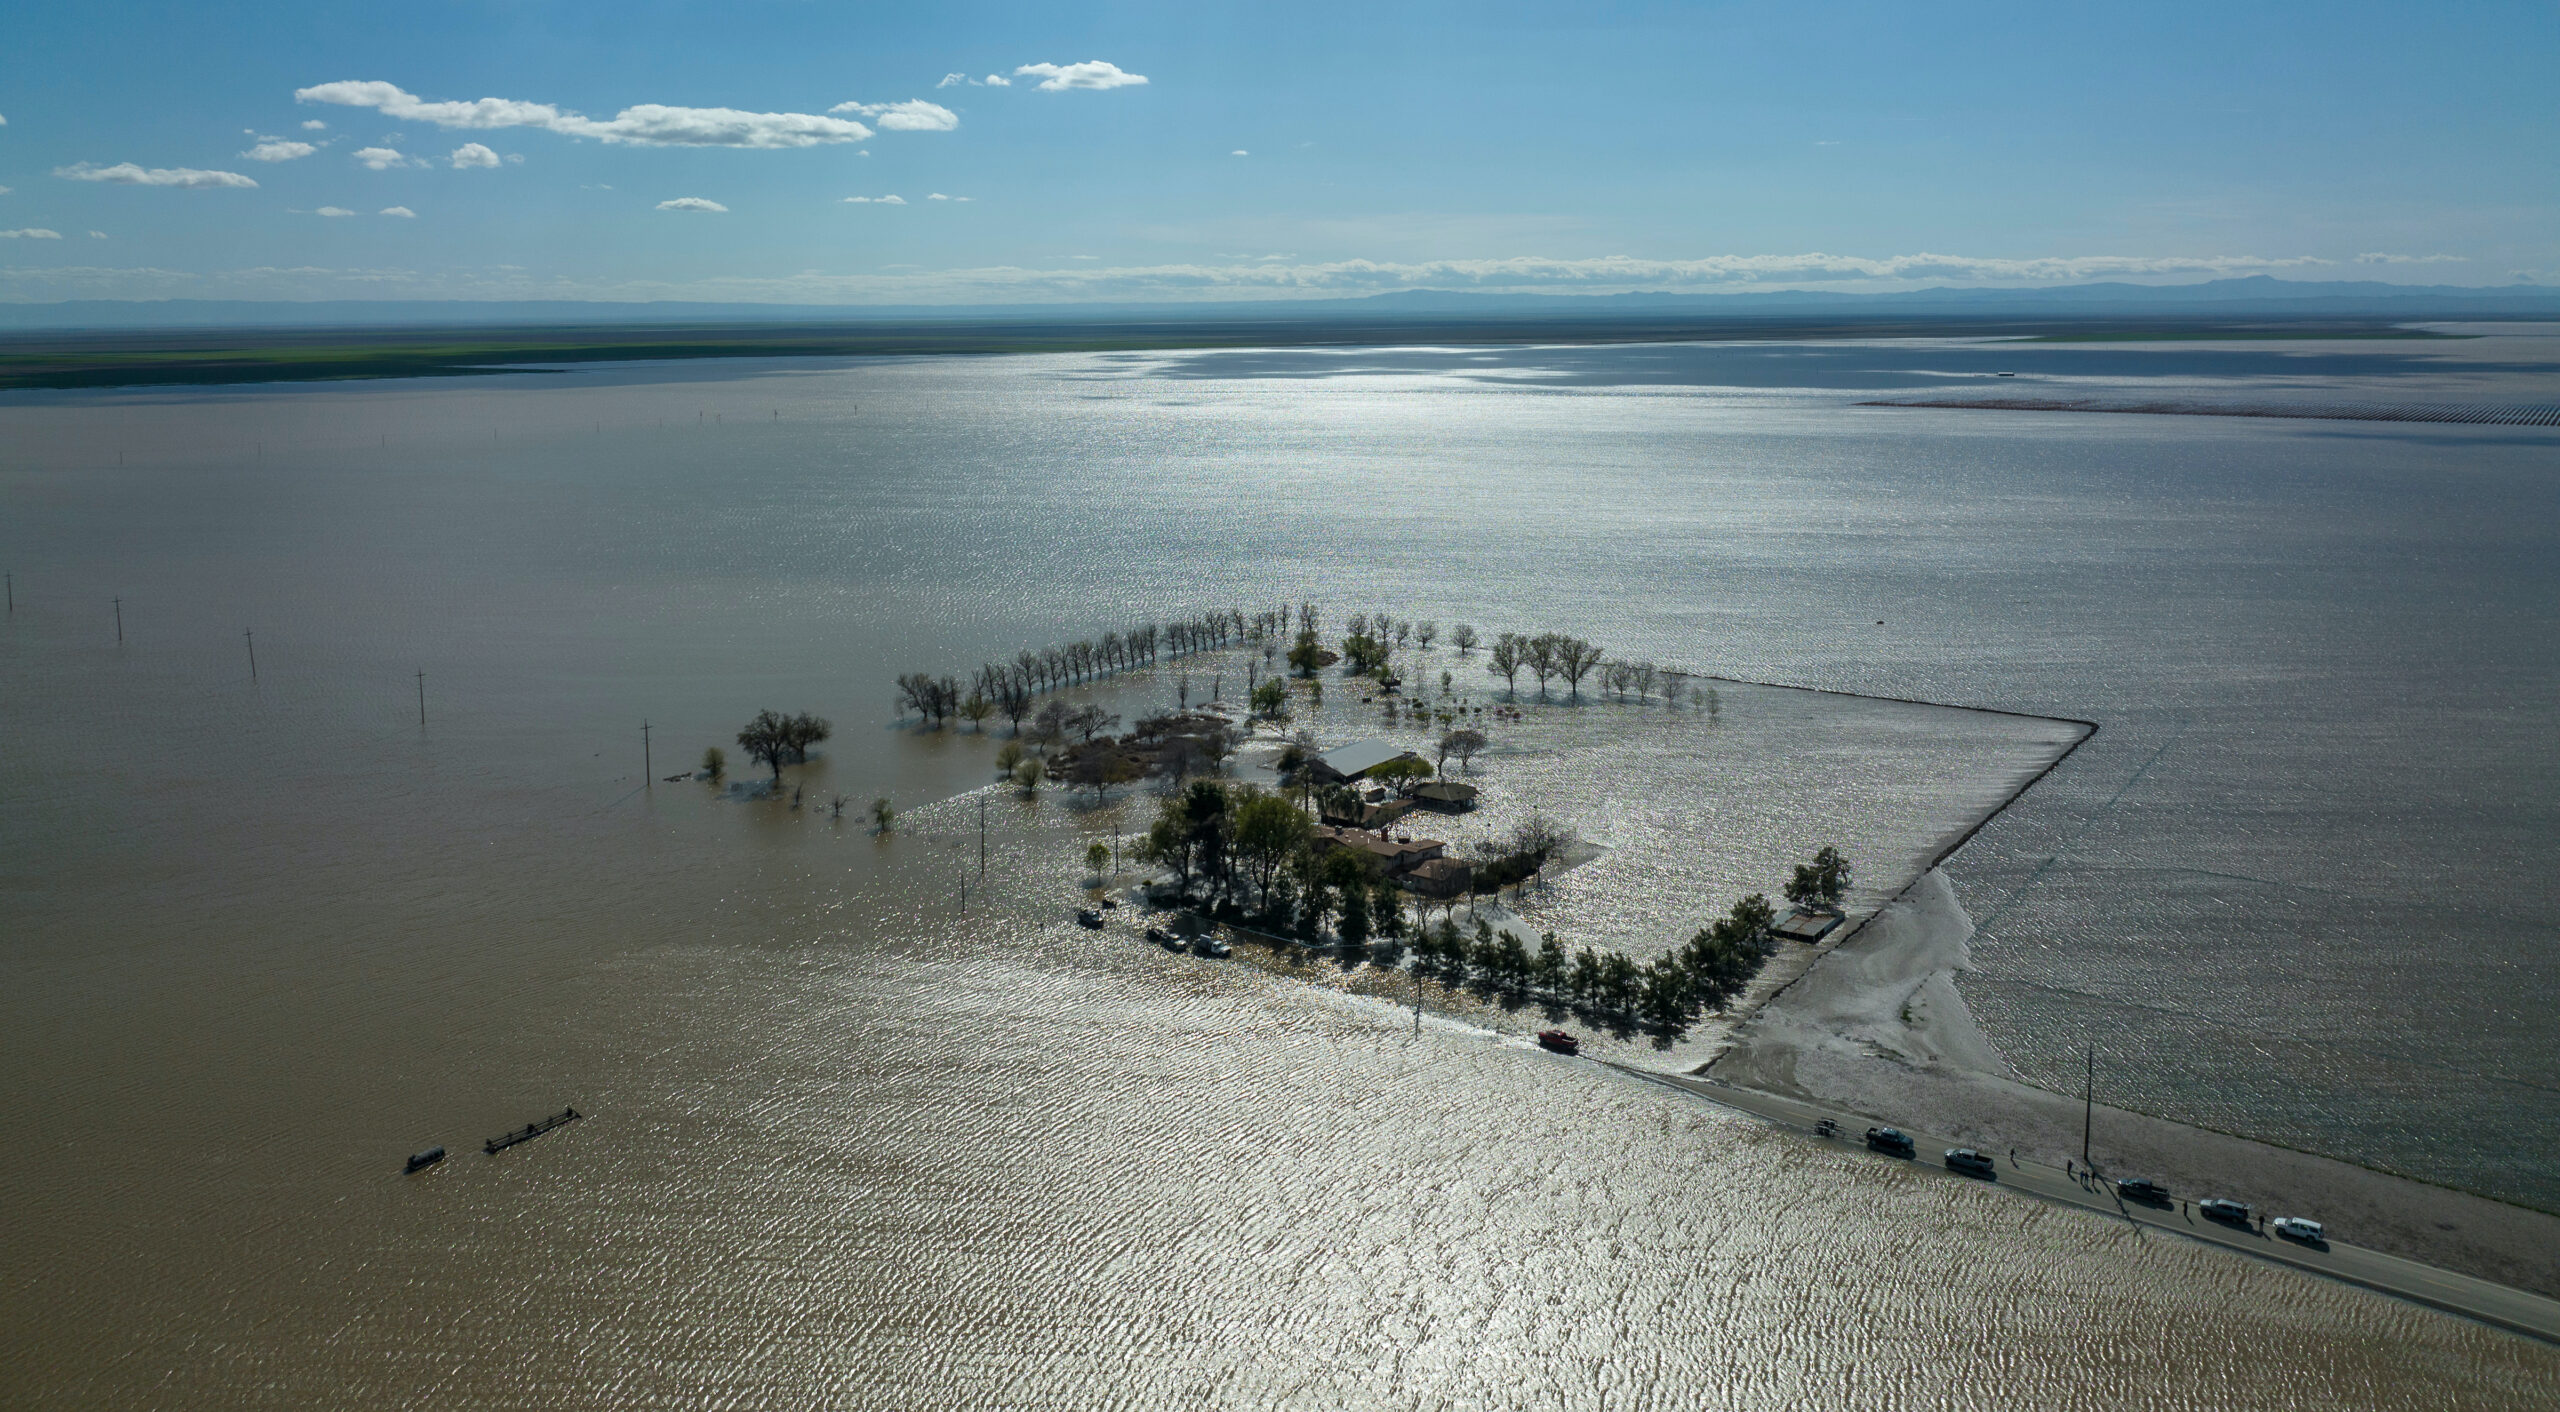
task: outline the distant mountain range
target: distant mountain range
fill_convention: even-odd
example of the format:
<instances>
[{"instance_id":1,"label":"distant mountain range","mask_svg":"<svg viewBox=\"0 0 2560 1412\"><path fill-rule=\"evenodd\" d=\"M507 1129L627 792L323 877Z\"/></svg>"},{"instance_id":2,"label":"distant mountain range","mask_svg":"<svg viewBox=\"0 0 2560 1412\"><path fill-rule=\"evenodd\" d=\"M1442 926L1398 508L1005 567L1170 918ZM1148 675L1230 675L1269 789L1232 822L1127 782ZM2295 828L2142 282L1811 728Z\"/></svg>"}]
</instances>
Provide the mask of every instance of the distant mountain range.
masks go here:
<instances>
[{"instance_id":1,"label":"distant mountain range","mask_svg":"<svg viewBox=\"0 0 2560 1412\"><path fill-rule=\"evenodd\" d=\"M2171 315L2410 319L2560 318L2560 288L2521 284L2493 287L2397 285L2371 281L2291 281L2255 275L2176 286L2107 282L2036 288L1933 288L1891 293L1788 290L1738 293L1498 294L1436 290L1404 291L1350 299L1201 303L984 305L797 305L650 301L372 301L94 300L0 303L0 329L34 330L199 328L574 325L927 322L1152 323L1399 319L1421 314L1440 319L1540 317L1607 320L1813 317L2006 318Z\"/></svg>"}]
</instances>

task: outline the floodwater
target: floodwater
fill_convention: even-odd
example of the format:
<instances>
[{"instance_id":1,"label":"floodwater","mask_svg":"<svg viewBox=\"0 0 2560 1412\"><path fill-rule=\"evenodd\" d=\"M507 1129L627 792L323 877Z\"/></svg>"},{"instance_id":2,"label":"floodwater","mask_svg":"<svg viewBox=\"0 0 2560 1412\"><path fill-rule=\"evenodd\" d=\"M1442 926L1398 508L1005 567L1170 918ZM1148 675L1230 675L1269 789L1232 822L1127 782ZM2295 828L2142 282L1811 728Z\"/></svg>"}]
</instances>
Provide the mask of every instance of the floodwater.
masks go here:
<instances>
[{"instance_id":1,"label":"floodwater","mask_svg":"<svg viewBox=\"0 0 2560 1412\"><path fill-rule=\"evenodd\" d=\"M1824 1148L1522 1045L1516 1016L1423 1017L1260 966L1211 964L1058 925L1084 840L1135 826L1145 807L974 795L994 741L892 729L889 680L1204 607L1294 603L1580 636L1703 671L2096 720L2102 729L1950 865L1983 930L1964 992L1996 1044L2052 1084L2094 1030L2126 1103L2556 1205L2552 931L2554 435L2542 431L1852 409L1857 396L2023 371L2000 386L2547 402L2553 342L2506 339L2377 351L1883 346L1229 354L677 367L340 387L12 398L0 404L0 548L18 605L0 634L0 1081L13 1140L0 1153L0 1401L10 1405L1031 1406L2547 1405L2560 1395L2560 1353L2403 1304ZM1571 791L1539 748L1478 761L1502 791L1556 790L1605 854L1540 903L1626 945L1677 935L1801 846L1841 841L1880 889L2006 788L2050 739L1974 716L1728 687L1723 724L1600 704L1555 709L1554 742L1597 736ZM835 719L797 810L642 776L673 774L765 705ZM494 1159L476 1141L572 1102L590 1118ZM1693 881L1655 861L1703 833L1733 840ZM911 812L885 841L852 817L883 793ZM399 1157L440 1142L456 1156L407 1180ZM1327 736L1370 730L1336 694Z\"/></svg>"}]
</instances>

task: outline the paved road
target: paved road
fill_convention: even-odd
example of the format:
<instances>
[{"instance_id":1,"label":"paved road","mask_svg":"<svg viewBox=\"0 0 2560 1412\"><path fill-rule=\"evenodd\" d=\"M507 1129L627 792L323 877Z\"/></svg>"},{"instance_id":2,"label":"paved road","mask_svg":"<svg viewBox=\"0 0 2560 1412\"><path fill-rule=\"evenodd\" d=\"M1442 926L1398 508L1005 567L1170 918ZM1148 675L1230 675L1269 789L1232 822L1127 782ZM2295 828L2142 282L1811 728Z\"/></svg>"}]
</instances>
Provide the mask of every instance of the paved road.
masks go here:
<instances>
[{"instance_id":1,"label":"paved road","mask_svg":"<svg viewBox=\"0 0 2560 1412\"><path fill-rule=\"evenodd\" d=\"M2060 1203L2077 1206L2320 1274L2554 1343L2560 1343L2560 1301L2335 1240L2312 1247L2251 1228L2228 1226L2194 1214L2191 1202L2213 1192L2181 1193L2164 1207L2119 1200L2110 1184L2039 1163L2014 1161L2006 1150L1987 1150L1997 1163L1996 1185ZM1740 1088L1718 1082L1613 1065L1625 1073L1811 1134L1826 1117L1840 1127L1839 1143L1864 1152L1863 1133L1869 1126L1894 1125L1913 1138L1919 1157L1904 1160L1876 1154L1876 1160L1905 1161L1937 1171L1950 1180L1985 1181L1944 1171L1940 1154L1960 1143L1905 1124Z\"/></svg>"}]
</instances>

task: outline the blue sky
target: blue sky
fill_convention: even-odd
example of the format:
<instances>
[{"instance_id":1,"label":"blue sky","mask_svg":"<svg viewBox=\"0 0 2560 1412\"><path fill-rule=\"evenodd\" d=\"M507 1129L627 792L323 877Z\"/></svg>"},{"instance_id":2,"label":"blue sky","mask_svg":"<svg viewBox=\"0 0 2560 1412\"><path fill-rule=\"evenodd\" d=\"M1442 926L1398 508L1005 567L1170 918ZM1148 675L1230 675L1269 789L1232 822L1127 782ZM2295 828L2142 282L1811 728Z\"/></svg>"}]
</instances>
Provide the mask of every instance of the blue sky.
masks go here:
<instances>
[{"instance_id":1,"label":"blue sky","mask_svg":"<svg viewBox=\"0 0 2560 1412\"><path fill-rule=\"evenodd\" d=\"M2475 284L2560 280L2560 8L2550 4L2097 6L1725 5L703 5L512 0L463 4L12 4L0 18L0 298L659 298L840 304L1331 297L1413 287L1591 292L2187 280L2238 274Z\"/></svg>"}]
</instances>

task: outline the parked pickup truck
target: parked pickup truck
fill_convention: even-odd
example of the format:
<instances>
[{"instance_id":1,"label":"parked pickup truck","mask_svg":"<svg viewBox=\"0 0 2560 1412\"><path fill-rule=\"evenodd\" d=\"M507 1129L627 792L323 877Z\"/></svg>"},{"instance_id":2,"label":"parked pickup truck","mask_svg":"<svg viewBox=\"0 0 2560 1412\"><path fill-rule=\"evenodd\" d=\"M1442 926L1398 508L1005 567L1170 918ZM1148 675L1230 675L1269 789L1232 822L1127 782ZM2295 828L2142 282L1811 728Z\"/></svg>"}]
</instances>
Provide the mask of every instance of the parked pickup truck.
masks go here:
<instances>
[{"instance_id":1,"label":"parked pickup truck","mask_svg":"<svg viewBox=\"0 0 2560 1412\"><path fill-rule=\"evenodd\" d=\"M1969 1176L1997 1180L1996 1162L1973 1148L1948 1149L1944 1154L1944 1164L1950 1171Z\"/></svg>"},{"instance_id":2,"label":"parked pickup truck","mask_svg":"<svg viewBox=\"0 0 2560 1412\"><path fill-rule=\"evenodd\" d=\"M2154 1205L2164 1205L2170 1200L2170 1192L2166 1187L2152 1180L2143 1178L2129 1178L2116 1182L2116 1191L2120 1199Z\"/></svg>"},{"instance_id":3,"label":"parked pickup truck","mask_svg":"<svg viewBox=\"0 0 2560 1412\"><path fill-rule=\"evenodd\" d=\"M1865 1142L1870 1149L1890 1155L1908 1158L1914 1156L1915 1150L1913 1141L1909 1136L1892 1127L1871 1127L1865 1131Z\"/></svg>"}]
</instances>

